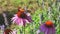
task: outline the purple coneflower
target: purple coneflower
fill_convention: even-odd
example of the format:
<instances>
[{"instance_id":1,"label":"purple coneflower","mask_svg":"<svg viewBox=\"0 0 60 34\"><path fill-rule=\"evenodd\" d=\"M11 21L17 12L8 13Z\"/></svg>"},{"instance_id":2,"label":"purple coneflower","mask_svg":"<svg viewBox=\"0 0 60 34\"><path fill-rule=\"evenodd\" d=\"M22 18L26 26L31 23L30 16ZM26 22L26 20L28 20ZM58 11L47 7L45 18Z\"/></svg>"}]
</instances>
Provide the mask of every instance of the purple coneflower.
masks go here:
<instances>
[{"instance_id":1,"label":"purple coneflower","mask_svg":"<svg viewBox=\"0 0 60 34\"><path fill-rule=\"evenodd\" d=\"M53 21L46 21L46 23L42 24L40 27L40 31L44 33L45 34L55 34L55 28L53 23L51 22Z\"/></svg>"},{"instance_id":2,"label":"purple coneflower","mask_svg":"<svg viewBox=\"0 0 60 34\"><path fill-rule=\"evenodd\" d=\"M13 30L9 29L6 29L4 32L4 34L8 34Z\"/></svg>"},{"instance_id":3,"label":"purple coneflower","mask_svg":"<svg viewBox=\"0 0 60 34\"><path fill-rule=\"evenodd\" d=\"M23 26L24 24L24 27L26 23L32 22L32 20L30 14L31 13L25 13L24 9L19 9L17 13L17 15L16 13L12 19L13 23L16 23L18 25L22 25Z\"/></svg>"}]
</instances>

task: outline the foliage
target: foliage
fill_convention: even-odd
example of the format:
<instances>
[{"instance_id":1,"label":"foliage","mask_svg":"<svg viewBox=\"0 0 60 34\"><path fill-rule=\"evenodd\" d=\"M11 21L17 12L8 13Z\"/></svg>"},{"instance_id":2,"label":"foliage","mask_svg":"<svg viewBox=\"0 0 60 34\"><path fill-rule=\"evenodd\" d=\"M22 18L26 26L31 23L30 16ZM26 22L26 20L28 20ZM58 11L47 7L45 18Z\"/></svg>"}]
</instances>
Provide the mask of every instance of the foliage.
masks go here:
<instances>
[{"instance_id":1,"label":"foliage","mask_svg":"<svg viewBox=\"0 0 60 34\"><path fill-rule=\"evenodd\" d=\"M10 0L10 1L7 1L7 0L2 0L0 1L0 7L2 7L2 9L5 9L7 11L7 9L10 11L11 14L13 14L17 12L17 9L14 8L17 8L19 6L23 8L26 6L28 7L28 9L32 9L33 8L33 10L30 11L33 12L33 14L31 14L32 18L34 21L32 23L29 24L26 24L26 26L25 27L21 27L19 28L18 26L16 26L16 29L18 29L18 34L20 33L20 29L22 31L23 34L25 33L25 34L36 34L36 31L39 29L40 26L40 20L41 18L39 17L39 14L43 14L43 18L44 18L42 22L45 22L46 20L53 20L55 25L55 28L56 28L56 34L60 34L60 27L59 26L60 24L58 23L58 19L59 17L58 16L59 16L59 13L60 13L58 9L59 6L59 3L57 3L57 5L56 5L56 0L51 0L49 1L49 0L46 0L43 2L43 0ZM51 7L51 16L52 16L52 18L49 18L47 12L48 12L48 7ZM6 3L9 2L9 4ZM44 4L44 6L42 6ZM38 6L38 5L40 5ZM3 8L3 7L5 7ZM7 7L9 7L7 8ZM11 7L13 7L11 8ZM38 1L39 1L39 2ZM55 3L55 4L54 3ZM10 4L10 5L9 5ZM8 6L7 5L8 5ZM33 11L34 10L34 11Z\"/></svg>"}]
</instances>

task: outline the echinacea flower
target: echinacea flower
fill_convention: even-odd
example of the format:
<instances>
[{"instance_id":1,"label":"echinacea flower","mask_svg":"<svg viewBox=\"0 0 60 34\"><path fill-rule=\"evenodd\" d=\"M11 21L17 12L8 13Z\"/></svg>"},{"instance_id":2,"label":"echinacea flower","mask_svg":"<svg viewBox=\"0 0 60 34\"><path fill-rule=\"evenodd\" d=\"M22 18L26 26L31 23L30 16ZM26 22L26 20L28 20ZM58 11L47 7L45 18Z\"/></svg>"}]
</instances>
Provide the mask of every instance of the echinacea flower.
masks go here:
<instances>
[{"instance_id":1,"label":"echinacea flower","mask_svg":"<svg viewBox=\"0 0 60 34\"><path fill-rule=\"evenodd\" d=\"M44 33L45 34L55 34L55 28L53 23L51 22L53 21L46 21L46 23L42 24L40 27L40 31Z\"/></svg>"},{"instance_id":2,"label":"echinacea flower","mask_svg":"<svg viewBox=\"0 0 60 34\"><path fill-rule=\"evenodd\" d=\"M13 30L9 29L6 29L4 32L4 34L8 34Z\"/></svg>"},{"instance_id":3,"label":"echinacea flower","mask_svg":"<svg viewBox=\"0 0 60 34\"><path fill-rule=\"evenodd\" d=\"M31 13L24 13L26 12L22 9L19 9L21 10L17 12L17 15L16 13L12 19L13 23L17 23L15 24L23 26L24 24L24 27L26 23L28 23L32 22L32 20L30 14Z\"/></svg>"}]
</instances>

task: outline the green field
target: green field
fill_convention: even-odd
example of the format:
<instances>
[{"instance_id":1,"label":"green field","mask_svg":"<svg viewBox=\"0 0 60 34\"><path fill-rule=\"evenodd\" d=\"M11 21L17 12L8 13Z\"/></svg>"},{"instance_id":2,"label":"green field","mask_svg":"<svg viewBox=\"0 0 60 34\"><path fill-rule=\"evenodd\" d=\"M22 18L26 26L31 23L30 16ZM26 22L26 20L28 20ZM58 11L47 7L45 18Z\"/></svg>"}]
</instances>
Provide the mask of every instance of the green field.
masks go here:
<instances>
[{"instance_id":1,"label":"green field","mask_svg":"<svg viewBox=\"0 0 60 34\"><path fill-rule=\"evenodd\" d=\"M32 23L28 24L27 23L25 27L21 27L13 25L11 26L13 26L18 30L17 34L22 34L20 33L25 34L36 34L36 32L39 28L40 26L40 22L43 23L47 20L53 20L55 26L56 32L56 34L60 34L60 16L59 18L60 14L60 2L56 0L43 0L45 1L41 0L0 0L0 13L2 13L4 11L9 11L11 15L12 14L13 14L17 12L17 8L20 7L25 8L23 7L27 7L27 9L31 10L30 14L31 13L32 20L34 20ZM42 19L43 18L41 22L41 20L40 15L43 15ZM50 10L50 14L49 12ZM50 8L49 9L49 7L50 7ZM50 18L49 19L49 17L50 17Z\"/></svg>"}]
</instances>

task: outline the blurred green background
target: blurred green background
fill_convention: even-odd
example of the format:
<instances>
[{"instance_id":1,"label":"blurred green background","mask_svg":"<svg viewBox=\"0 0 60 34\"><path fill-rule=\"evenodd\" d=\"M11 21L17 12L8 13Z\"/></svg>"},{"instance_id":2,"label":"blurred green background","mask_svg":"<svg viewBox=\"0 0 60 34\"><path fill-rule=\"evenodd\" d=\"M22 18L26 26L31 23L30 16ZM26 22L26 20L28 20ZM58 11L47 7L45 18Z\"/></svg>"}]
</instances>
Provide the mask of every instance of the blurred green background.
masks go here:
<instances>
[{"instance_id":1,"label":"blurred green background","mask_svg":"<svg viewBox=\"0 0 60 34\"><path fill-rule=\"evenodd\" d=\"M9 11L10 14L13 14L17 12L17 8L20 7L24 8L24 7L27 7L27 9L31 10L30 14L31 13L32 19L35 20L32 23L29 24L26 24L26 26L25 27L20 28L17 26L15 28L18 29L18 34L21 34L22 31L22 34L36 34L36 32L39 28L40 27L40 21L41 23L44 23L46 20L53 20L54 23L55 24L55 28L56 28L56 34L60 34L60 17L59 16L60 16L60 3L59 0L0 0L0 13L2 13L3 11ZM43 15L43 17L42 18L40 18L40 15ZM20 29L21 29L21 32L20 32ZM49 18L49 16L51 17ZM50 12L50 13L49 12ZM42 19L42 20L41 19Z\"/></svg>"}]
</instances>

